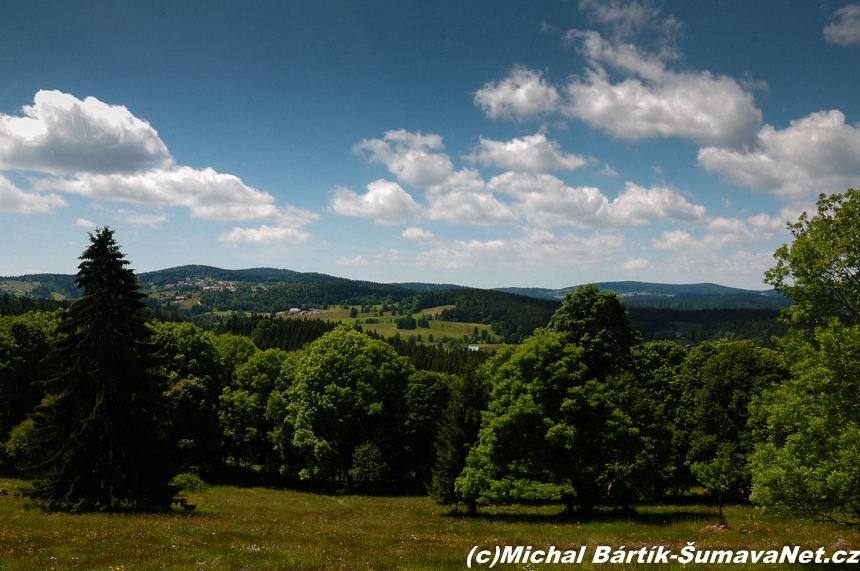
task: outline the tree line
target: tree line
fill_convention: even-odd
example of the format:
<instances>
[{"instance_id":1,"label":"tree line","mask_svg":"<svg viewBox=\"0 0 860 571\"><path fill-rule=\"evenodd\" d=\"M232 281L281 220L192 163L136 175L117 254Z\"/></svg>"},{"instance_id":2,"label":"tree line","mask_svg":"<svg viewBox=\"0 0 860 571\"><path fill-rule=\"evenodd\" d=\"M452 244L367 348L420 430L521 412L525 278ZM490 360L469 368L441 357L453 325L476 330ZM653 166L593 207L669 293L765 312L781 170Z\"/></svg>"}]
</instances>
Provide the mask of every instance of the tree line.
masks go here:
<instances>
[{"instance_id":1,"label":"tree line","mask_svg":"<svg viewBox=\"0 0 860 571\"><path fill-rule=\"evenodd\" d=\"M776 251L777 266L765 274L768 283L797 302L782 317L792 325L775 350L736 340L705 341L690 352L671 342L643 342L620 298L590 285L579 288L518 346L450 370L419 368L408 351L351 327L338 325L296 350L257 347L279 320L257 318L250 336L204 330L190 323L146 322L135 279L107 228L95 232L76 277L84 295L66 311L8 316L0 320L0 356L5 462L36 476L29 496L48 507L73 510L162 508L172 500L171 476L183 472L213 478L226 464L252 466L287 484L351 491L426 489L439 504L466 504L471 512L491 504L562 502L567 512L587 514L600 505L629 505L702 486L720 503L748 499L780 512L856 523L860 517L857 453L860 442L860 342L857 236L860 232L860 192L819 198L818 213L790 226L795 242ZM468 291L459 307L471 312Z\"/></svg>"}]
</instances>

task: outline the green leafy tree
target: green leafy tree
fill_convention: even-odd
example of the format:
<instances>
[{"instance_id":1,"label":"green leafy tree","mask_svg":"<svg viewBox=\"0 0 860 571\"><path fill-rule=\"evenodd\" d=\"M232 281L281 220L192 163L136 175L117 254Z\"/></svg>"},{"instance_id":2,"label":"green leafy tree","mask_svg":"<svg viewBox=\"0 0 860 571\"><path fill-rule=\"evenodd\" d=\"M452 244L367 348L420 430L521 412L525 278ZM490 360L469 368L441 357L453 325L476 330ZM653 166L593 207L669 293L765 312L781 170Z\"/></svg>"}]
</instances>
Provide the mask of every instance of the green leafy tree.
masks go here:
<instances>
[{"instance_id":1,"label":"green leafy tree","mask_svg":"<svg viewBox=\"0 0 860 571\"><path fill-rule=\"evenodd\" d=\"M26 419L28 413L38 405L44 395L42 389L37 383L45 380L52 376L51 364L45 361L55 337L59 314L48 312L31 312L16 316L0 317L0 441L4 441L12 429Z\"/></svg>"},{"instance_id":2,"label":"green leafy tree","mask_svg":"<svg viewBox=\"0 0 860 571\"><path fill-rule=\"evenodd\" d=\"M310 344L303 350L291 372L286 395L272 395L269 415L277 415L276 402L286 405L281 425L275 430L276 446L285 452L289 446L300 459L298 476L302 479L338 486L352 487L350 472L357 446L369 442L378 449L384 462L390 466L403 459L402 438L399 433L404 421L404 392L413 369L408 360L399 356L389 344L372 339L348 326L341 326Z\"/></svg>"},{"instance_id":3,"label":"green leafy tree","mask_svg":"<svg viewBox=\"0 0 860 571\"><path fill-rule=\"evenodd\" d=\"M774 255L778 264L772 269L767 271L765 282L773 285L775 290L793 299L794 305L784 310L784 314L794 322L818 321L823 322L836 316L856 322L860 319L860 204L860 190L849 189L845 194L819 195L816 215L810 218L805 211L797 222L787 225L794 239L791 245L782 245Z\"/></svg>"},{"instance_id":4,"label":"green leafy tree","mask_svg":"<svg viewBox=\"0 0 860 571\"><path fill-rule=\"evenodd\" d=\"M210 473L216 470L221 453L221 441L218 418L218 400L222 388L223 364L220 352L214 342L214 335L190 323L160 323L150 324L153 334L151 341L156 347L155 356L159 362L158 372L167 378L168 385L165 395L171 420L170 439L179 444L181 463L180 469L184 471L195 470Z\"/></svg>"},{"instance_id":5,"label":"green leafy tree","mask_svg":"<svg viewBox=\"0 0 860 571\"><path fill-rule=\"evenodd\" d=\"M563 304L550 319L547 329L563 333L568 343L581 347L589 378L602 379L616 372L624 370L629 362L630 350L640 342L640 336L631 326L630 316L624 304L614 292L600 290L593 284L578 287L575 291L567 293Z\"/></svg>"},{"instance_id":6,"label":"green leafy tree","mask_svg":"<svg viewBox=\"0 0 860 571\"><path fill-rule=\"evenodd\" d=\"M766 281L793 299L795 305L785 311L790 322L818 322L816 331L793 330L781 341L792 375L780 387L762 398L757 409L766 427L752 457L753 485L752 500L778 512L860 523L860 460L860 412L860 324L860 195L860 191L850 189L845 193L819 197L817 212L811 219L805 212L795 224L788 224L795 240L789 245L783 245L775 254L777 266L766 273Z\"/></svg>"},{"instance_id":7,"label":"green leafy tree","mask_svg":"<svg viewBox=\"0 0 860 571\"><path fill-rule=\"evenodd\" d=\"M584 349L568 342L565 333L538 330L513 352L505 352L495 358L502 361L493 372L492 381L493 389L488 411L484 415L477 446L470 451L465 470L457 480L455 488L458 494L484 504L561 499L566 505L569 514L577 504L581 512L588 514L613 482L628 478L641 445L638 429L625 409L629 389L614 377L601 381L589 379Z\"/></svg>"},{"instance_id":8,"label":"green leafy tree","mask_svg":"<svg viewBox=\"0 0 860 571\"><path fill-rule=\"evenodd\" d=\"M671 341L649 342L632 348L630 364L626 371L619 373L617 381L626 387L625 409L638 427L641 445L637 453L629 478L614 482L610 490L610 498L621 503L643 497L659 502L667 489L683 490L690 479L685 455L679 454L678 448L673 441L675 433L674 420L681 402L682 386L677 377L689 352Z\"/></svg>"},{"instance_id":9,"label":"green leafy tree","mask_svg":"<svg viewBox=\"0 0 860 571\"><path fill-rule=\"evenodd\" d=\"M285 363L295 358L296 353L290 353L277 349L270 349L255 354L245 363L239 366L234 373L230 386L225 387L220 397L219 415L221 430L227 446L228 453L237 463L244 460L248 464L254 464L267 467L271 464L273 451L268 434L274 428L266 417L267 403Z\"/></svg>"},{"instance_id":10,"label":"green leafy tree","mask_svg":"<svg viewBox=\"0 0 860 571\"><path fill-rule=\"evenodd\" d=\"M220 355L220 359L222 364L221 379L222 386L226 386L231 382L234 371L241 365L246 362L255 354L260 351L253 342L246 336L227 333L215 335L213 343Z\"/></svg>"},{"instance_id":11,"label":"green leafy tree","mask_svg":"<svg viewBox=\"0 0 860 571\"><path fill-rule=\"evenodd\" d=\"M168 482L175 473L172 452L166 441L161 419L164 414L162 378L151 372L157 364L149 341L151 334L142 317L144 293L139 292L136 278L109 229L103 228L90 235L91 244L83 253L75 281L84 293L61 318L59 339L54 343L50 358L56 364L57 375L45 383L47 397L33 415L37 456L41 460L33 467L41 476L33 485L32 496L53 508L73 510L109 509L123 505L139 508L163 508L169 505L173 494Z\"/></svg>"},{"instance_id":12,"label":"green leafy tree","mask_svg":"<svg viewBox=\"0 0 860 571\"><path fill-rule=\"evenodd\" d=\"M804 335L794 334L783 340L782 346L791 369L791 377L760 401L759 412L767 423L762 437L751 458L752 478L752 500L782 514L803 517L815 517L842 523L860 524L860 375L860 324L847 327L819 328L812 339Z\"/></svg>"},{"instance_id":13,"label":"green leafy tree","mask_svg":"<svg viewBox=\"0 0 860 571\"><path fill-rule=\"evenodd\" d=\"M687 410L690 448L687 453L687 461L693 474L703 486L710 490L718 499L721 513L724 497L748 498L751 484L751 474L748 457L753 450L757 427L751 409L753 401L785 380L789 375L782 356L771 350L759 348L749 341L732 342L723 341L711 347L699 347L694 352L701 352L704 359L690 358L683 372L685 395L684 402L690 404Z\"/></svg>"}]
</instances>

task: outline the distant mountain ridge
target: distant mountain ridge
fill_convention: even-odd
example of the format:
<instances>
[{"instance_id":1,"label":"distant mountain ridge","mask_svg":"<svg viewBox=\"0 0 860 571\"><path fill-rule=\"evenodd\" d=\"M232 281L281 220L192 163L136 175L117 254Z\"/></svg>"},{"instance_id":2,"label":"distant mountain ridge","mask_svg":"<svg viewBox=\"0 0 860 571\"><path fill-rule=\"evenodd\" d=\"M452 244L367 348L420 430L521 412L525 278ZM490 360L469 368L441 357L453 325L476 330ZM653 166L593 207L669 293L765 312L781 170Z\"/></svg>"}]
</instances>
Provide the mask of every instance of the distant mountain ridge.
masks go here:
<instances>
[{"instance_id":1,"label":"distant mountain ridge","mask_svg":"<svg viewBox=\"0 0 860 571\"><path fill-rule=\"evenodd\" d=\"M635 307L652 307L668 309L773 309L787 307L792 302L772 290L747 290L710 283L690 284L666 284L635 281L597 282L599 289L614 291L629 305ZM380 287L425 292L470 289L461 285L412 282L386 284L338 277L314 272L304 272L266 267L233 270L204 265L185 265L156 271L138 273L139 283L162 286L192 278L231 282L247 282L253 284L317 285L332 284L376 289ZM0 277L0 281L39 282L43 285L32 291L31 295L49 298L52 290L72 299L78 297L74 287L74 276L65 274L34 274L14 277ZM555 301L562 301L567 293L575 290L578 285L560 289L508 287L491 289L499 292Z\"/></svg>"},{"instance_id":2,"label":"distant mountain ridge","mask_svg":"<svg viewBox=\"0 0 860 571\"><path fill-rule=\"evenodd\" d=\"M688 284L665 284L634 281L620 281L618 282L599 282L595 284L599 289L613 291L621 297L627 305L635 307L649 307L669 309L778 309L791 305L791 301L773 290L748 290L710 283ZM559 289L535 288L496 288L497 291L553 300L563 300L566 294L575 290L577 286Z\"/></svg>"}]
</instances>

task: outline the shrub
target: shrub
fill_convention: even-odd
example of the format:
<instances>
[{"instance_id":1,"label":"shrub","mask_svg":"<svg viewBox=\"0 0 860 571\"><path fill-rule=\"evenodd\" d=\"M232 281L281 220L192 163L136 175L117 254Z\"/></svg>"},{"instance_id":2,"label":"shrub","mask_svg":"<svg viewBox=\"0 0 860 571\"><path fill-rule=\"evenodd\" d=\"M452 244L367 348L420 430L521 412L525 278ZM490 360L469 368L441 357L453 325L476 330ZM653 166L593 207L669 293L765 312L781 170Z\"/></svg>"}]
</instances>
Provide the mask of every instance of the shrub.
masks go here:
<instances>
[{"instance_id":1,"label":"shrub","mask_svg":"<svg viewBox=\"0 0 860 571\"><path fill-rule=\"evenodd\" d=\"M197 475L193 473L180 473L173 477L169 484L178 490L177 492L185 491L192 492L204 492L208 490L210 486Z\"/></svg>"}]
</instances>

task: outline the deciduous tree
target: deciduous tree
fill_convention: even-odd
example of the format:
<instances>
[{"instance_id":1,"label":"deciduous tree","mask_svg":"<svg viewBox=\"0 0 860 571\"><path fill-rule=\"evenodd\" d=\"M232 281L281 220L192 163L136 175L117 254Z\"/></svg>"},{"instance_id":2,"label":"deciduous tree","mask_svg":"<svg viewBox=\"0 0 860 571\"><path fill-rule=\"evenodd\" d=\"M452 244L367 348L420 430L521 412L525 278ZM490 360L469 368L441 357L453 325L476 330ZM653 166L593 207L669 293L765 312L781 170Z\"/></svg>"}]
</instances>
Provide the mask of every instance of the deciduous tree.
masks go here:
<instances>
[{"instance_id":1,"label":"deciduous tree","mask_svg":"<svg viewBox=\"0 0 860 571\"><path fill-rule=\"evenodd\" d=\"M860 321L860 190L849 189L845 194L819 195L816 214L810 218L805 211L796 223L787 224L795 240L789 245L785 244L775 252L776 266L766 272L765 282L773 285L774 289L792 298L795 304L783 312L794 322L818 321L825 322L836 316L855 322Z\"/></svg>"}]
</instances>

